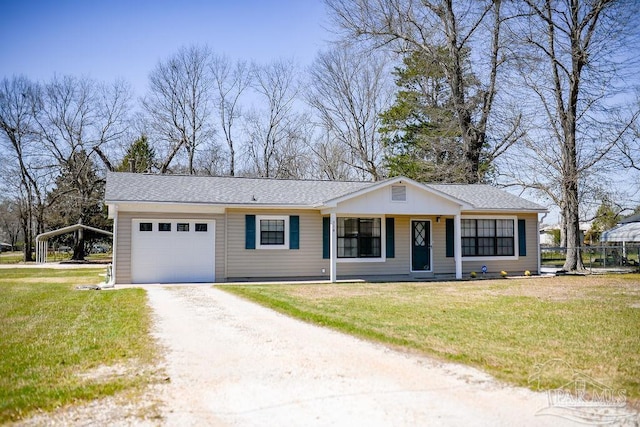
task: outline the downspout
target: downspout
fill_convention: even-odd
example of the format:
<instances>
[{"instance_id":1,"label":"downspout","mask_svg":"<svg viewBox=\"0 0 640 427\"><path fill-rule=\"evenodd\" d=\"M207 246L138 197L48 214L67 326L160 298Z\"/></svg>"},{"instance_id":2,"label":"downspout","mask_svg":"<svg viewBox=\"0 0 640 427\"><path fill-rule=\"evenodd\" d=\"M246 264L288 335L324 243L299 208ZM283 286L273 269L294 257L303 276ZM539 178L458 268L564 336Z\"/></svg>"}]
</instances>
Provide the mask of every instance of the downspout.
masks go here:
<instances>
[{"instance_id":1,"label":"downspout","mask_svg":"<svg viewBox=\"0 0 640 427\"><path fill-rule=\"evenodd\" d=\"M224 217L224 277L223 281L227 283L228 277L228 210L229 209L225 208Z\"/></svg>"},{"instance_id":2,"label":"downspout","mask_svg":"<svg viewBox=\"0 0 640 427\"><path fill-rule=\"evenodd\" d=\"M540 234L540 227L544 220L548 214L548 212L546 212L538 222L537 225L537 267L538 275L542 275L541 268L541 255Z\"/></svg>"},{"instance_id":3,"label":"downspout","mask_svg":"<svg viewBox=\"0 0 640 427\"><path fill-rule=\"evenodd\" d=\"M112 264L107 267L107 271L108 281L100 288L113 288L116 282L117 264L118 228L118 217L119 213L117 204L113 206L114 214L113 230L112 241Z\"/></svg>"}]
</instances>

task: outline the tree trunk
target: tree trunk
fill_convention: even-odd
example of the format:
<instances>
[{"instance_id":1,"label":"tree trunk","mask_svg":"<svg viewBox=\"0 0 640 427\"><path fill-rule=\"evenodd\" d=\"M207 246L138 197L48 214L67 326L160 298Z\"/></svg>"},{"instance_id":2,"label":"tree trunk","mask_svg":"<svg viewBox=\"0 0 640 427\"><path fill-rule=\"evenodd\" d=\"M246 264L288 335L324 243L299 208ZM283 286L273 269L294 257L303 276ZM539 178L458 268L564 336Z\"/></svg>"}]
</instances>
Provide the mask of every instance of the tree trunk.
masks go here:
<instances>
[{"instance_id":1,"label":"tree trunk","mask_svg":"<svg viewBox=\"0 0 640 427\"><path fill-rule=\"evenodd\" d=\"M78 229L75 235L74 244L74 252L72 258L72 260L82 261L85 260L84 235L84 229Z\"/></svg>"},{"instance_id":2,"label":"tree trunk","mask_svg":"<svg viewBox=\"0 0 640 427\"><path fill-rule=\"evenodd\" d=\"M580 229L578 205L578 201L576 195L578 194L577 183L572 182L567 185L565 199L567 203L566 213L565 211L567 249L566 258L563 270L570 271L584 271L584 267L581 248L582 244L580 236Z\"/></svg>"}]
</instances>

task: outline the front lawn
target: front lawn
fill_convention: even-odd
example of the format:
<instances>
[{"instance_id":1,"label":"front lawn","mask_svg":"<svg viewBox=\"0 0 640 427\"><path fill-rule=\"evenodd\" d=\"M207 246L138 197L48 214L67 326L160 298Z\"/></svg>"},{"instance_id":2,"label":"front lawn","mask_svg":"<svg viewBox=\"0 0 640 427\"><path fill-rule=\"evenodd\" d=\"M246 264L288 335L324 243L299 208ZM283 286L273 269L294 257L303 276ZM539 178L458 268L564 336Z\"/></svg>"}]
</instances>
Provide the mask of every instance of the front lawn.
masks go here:
<instances>
[{"instance_id":1,"label":"front lawn","mask_svg":"<svg viewBox=\"0 0 640 427\"><path fill-rule=\"evenodd\" d=\"M441 359L463 363L483 369L500 379L514 384L547 390L567 385L576 371L625 394L634 405L640 402L640 275L605 276L505 279L456 282L365 284L360 283L305 285L221 286L222 289L307 321L340 330L357 336L418 351ZM552 360L556 360L542 367L542 375L531 381L538 367Z\"/></svg>"},{"instance_id":2,"label":"front lawn","mask_svg":"<svg viewBox=\"0 0 640 427\"><path fill-rule=\"evenodd\" d=\"M155 349L150 333L150 314L146 302L145 292L141 289L90 291L74 290L77 285L97 284L104 279L98 275L106 270L102 267L94 269L0 269L0 424L26 417L36 410L50 410L67 404L100 398L127 390L134 391L153 380L152 364Z\"/></svg>"}]
</instances>

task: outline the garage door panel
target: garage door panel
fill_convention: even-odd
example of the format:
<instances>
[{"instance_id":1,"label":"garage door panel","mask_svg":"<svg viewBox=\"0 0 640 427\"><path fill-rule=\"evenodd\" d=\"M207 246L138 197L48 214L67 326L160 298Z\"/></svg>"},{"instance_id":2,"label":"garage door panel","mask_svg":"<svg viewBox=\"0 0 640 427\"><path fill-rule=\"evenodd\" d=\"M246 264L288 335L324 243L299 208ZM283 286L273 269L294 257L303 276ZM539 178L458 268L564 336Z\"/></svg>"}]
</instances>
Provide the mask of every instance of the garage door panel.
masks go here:
<instances>
[{"instance_id":1,"label":"garage door panel","mask_svg":"<svg viewBox=\"0 0 640 427\"><path fill-rule=\"evenodd\" d=\"M150 220L142 219L134 219L132 225L132 282L137 283L180 283L211 282L215 281L215 221L175 219ZM166 223L171 224L170 231L159 231L159 223ZM147 231L141 231L140 223L151 224L151 229ZM188 224L188 230L178 232L178 224ZM196 232L196 224L207 224L199 227Z\"/></svg>"}]
</instances>

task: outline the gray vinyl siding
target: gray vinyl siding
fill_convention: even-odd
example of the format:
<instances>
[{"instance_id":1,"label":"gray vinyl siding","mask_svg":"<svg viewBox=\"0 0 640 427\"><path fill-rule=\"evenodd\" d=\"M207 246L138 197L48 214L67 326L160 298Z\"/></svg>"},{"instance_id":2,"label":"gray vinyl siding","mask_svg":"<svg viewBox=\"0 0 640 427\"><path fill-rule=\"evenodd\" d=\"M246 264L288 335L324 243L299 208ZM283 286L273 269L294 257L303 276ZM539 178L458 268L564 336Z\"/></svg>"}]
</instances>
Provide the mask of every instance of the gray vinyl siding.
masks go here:
<instances>
[{"instance_id":1,"label":"gray vinyl siding","mask_svg":"<svg viewBox=\"0 0 640 427\"><path fill-rule=\"evenodd\" d=\"M190 219L215 220L216 229L215 232L215 271L216 281L219 281L225 277L224 266L224 215L177 213L166 214L160 213L136 212L118 212L117 231L116 265L115 278L117 284L126 284L131 283L131 253L132 219L136 218L149 219Z\"/></svg>"},{"instance_id":2,"label":"gray vinyl siding","mask_svg":"<svg viewBox=\"0 0 640 427\"><path fill-rule=\"evenodd\" d=\"M133 218L164 219L203 219L216 221L215 274L217 282L277 278L329 278L330 259L323 259L322 216L319 211L309 210L252 210L228 209L226 214L211 214L119 212L117 228L117 255L115 277L118 284L131 283L131 226ZM395 257L379 262L337 262L337 278L357 276L410 275L417 277L426 277L455 274L455 261L453 257L446 257L446 218L442 217L438 223L436 216L393 216L395 224ZM281 249L245 249L245 215L299 215L299 250ZM517 217L526 220L527 255L514 261L463 261L463 276L468 276L471 271L480 272L482 265L487 265L489 273L496 274L503 270L512 275L521 274L526 270L537 273L537 214L522 214ZM430 220L432 240L432 272L425 273L419 272L411 274L411 237L410 222L413 218Z\"/></svg>"},{"instance_id":3,"label":"gray vinyl siding","mask_svg":"<svg viewBox=\"0 0 640 427\"><path fill-rule=\"evenodd\" d=\"M227 272L226 277L228 281L268 278L306 278L329 277L329 259L323 259L322 224L322 217L318 211L300 210L283 211L279 210L237 210L228 209L227 214L228 231L227 236ZM295 215L299 216L299 249L245 249L245 215L267 215L288 216Z\"/></svg>"},{"instance_id":4,"label":"gray vinyl siding","mask_svg":"<svg viewBox=\"0 0 640 427\"><path fill-rule=\"evenodd\" d=\"M436 275L447 274L445 275L455 274L455 257L446 257L446 218L442 216L439 223L435 218L432 222L433 246L433 254L434 274Z\"/></svg>"},{"instance_id":5,"label":"gray vinyl siding","mask_svg":"<svg viewBox=\"0 0 640 427\"><path fill-rule=\"evenodd\" d=\"M487 265L488 274L494 276L498 274L503 270L510 275L523 275L525 271L529 271L533 274L539 274L538 269L538 233L537 224L538 218L537 214L519 214L517 219L524 219L526 230L526 248L527 246L526 256L519 256L517 260L476 261L463 260L463 276L467 276L473 271L480 274L483 265ZM515 247L516 255L518 252L518 242L515 242ZM490 218L491 214L486 216Z\"/></svg>"},{"instance_id":6,"label":"gray vinyl siding","mask_svg":"<svg viewBox=\"0 0 640 427\"><path fill-rule=\"evenodd\" d=\"M395 245L395 258L386 258L385 261L375 262L359 262L356 260L342 261L338 258L337 265L337 275L339 279L342 276L365 276L369 275L373 276L394 275L408 275L410 267L409 257L410 251L410 242L408 232L409 217L393 217L395 225Z\"/></svg>"}]
</instances>

